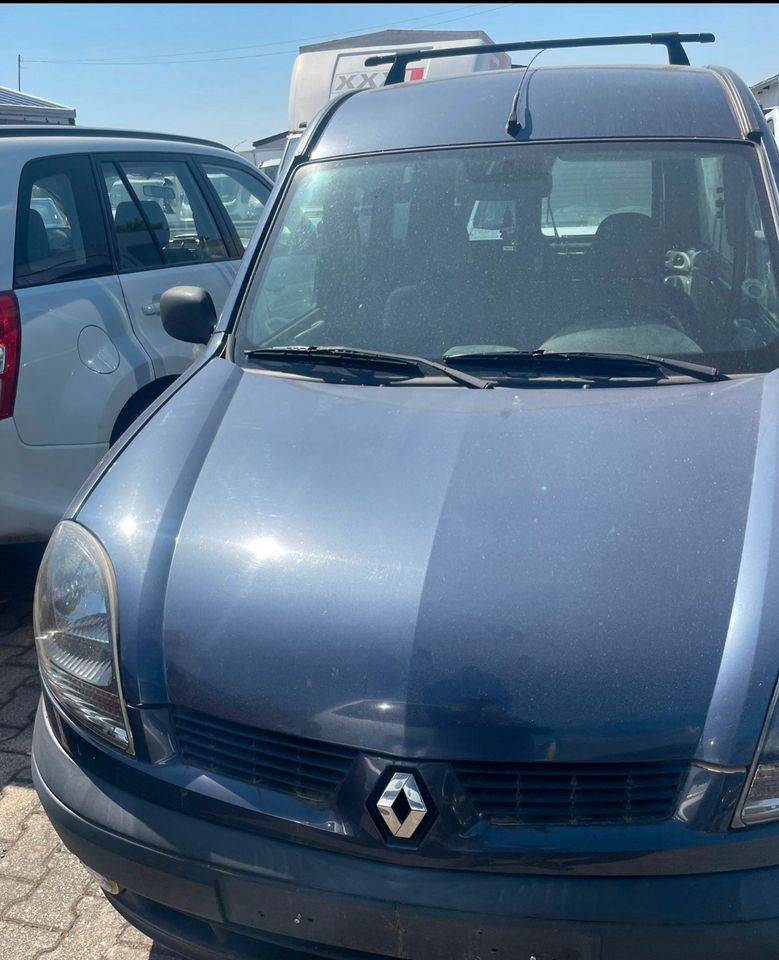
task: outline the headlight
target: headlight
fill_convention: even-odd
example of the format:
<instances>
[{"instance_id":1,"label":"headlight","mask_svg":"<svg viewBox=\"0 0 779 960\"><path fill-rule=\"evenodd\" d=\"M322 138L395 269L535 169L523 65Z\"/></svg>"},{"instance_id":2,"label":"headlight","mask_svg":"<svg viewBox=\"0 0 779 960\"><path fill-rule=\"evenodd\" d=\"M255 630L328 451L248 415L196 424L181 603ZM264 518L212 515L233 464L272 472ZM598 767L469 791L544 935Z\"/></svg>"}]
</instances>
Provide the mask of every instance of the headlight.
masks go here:
<instances>
[{"instance_id":1,"label":"headlight","mask_svg":"<svg viewBox=\"0 0 779 960\"><path fill-rule=\"evenodd\" d=\"M740 819L743 824L749 825L779 818L779 709L776 704L779 697L778 685L771 703L767 720L757 748L755 762L751 771L741 808Z\"/></svg>"},{"instance_id":2,"label":"headlight","mask_svg":"<svg viewBox=\"0 0 779 960\"><path fill-rule=\"evenodd\" d=\"M114 573L107 554L97 539L84 528L72 521L64 521L56 528L44 555L35 589L34 626L40 668L48 689L67 714L99 736L125 751L133 753L133 746L122 693L118 667L116 594Z\"/></svg>"}]
</instances>

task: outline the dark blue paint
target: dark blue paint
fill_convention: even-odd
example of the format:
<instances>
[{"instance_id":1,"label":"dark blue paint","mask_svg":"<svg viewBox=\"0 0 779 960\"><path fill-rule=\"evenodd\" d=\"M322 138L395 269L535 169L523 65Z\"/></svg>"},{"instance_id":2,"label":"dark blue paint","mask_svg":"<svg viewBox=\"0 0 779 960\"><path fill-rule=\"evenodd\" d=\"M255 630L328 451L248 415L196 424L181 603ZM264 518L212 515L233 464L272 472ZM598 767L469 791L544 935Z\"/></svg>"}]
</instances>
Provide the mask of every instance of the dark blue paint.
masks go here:
<instances>
[{"instance_id":1,"label":"dark blue paint","mask_svg":"<svg viewBox=\"0 0 779 960\"><path fill-rule=\"evenodd\" d=\"M740 131L723 87L713 72L695 67L644 66L628 68L615 66L539 68L532 68L525 83L517 114L523 127L514 136L506 132L506 123L523 71L488 72L472 76L391 87L354 96L343 103L317 139L311 155L314 160L356 153L470 143L630 137L697 137L736 139Z\"/></svg>"},{"instance_id":2,"label":"dark blue paint","mask_svg":"<svg viewBox=\"0 0 779 960\"><path fill-rule=\"evenodd\" d=\"M776 551L771 527L756 519L761 544L741 560L752 491L774 499L773 473L752 479L761 414L768 443L775 443L774 375L719 384L584 392L345 387L278 379L215 360L185 386L158 417L154 430L142 431L78 516L102 539L114 562L119 582L126 692L130 703L171 702L248 724L406 757L587 760L692 758L729 765L748 765L774 683L764 661L772 656L777 613L763 580ZM733 640L719 677L741 562L757 563L748 610L768 613L759 637ZM698 750L715 684L737 687L744 696L724 700L729 735ZM137 645L135 635L162 637L160 643ZM747 641L756 647L751 657L740 652Z\"/></svg>"},{"instance_id":3,"label":"dark blue paint","mask_svg":"<svg viewBox=\"0 0 779 960\"><path fill-rule=\"evenodd\" d=\"M56 731L39 715L33 769L47 811L84 862L129 885L116 906L168 943L230 944L237 957L253 955L241 938L246 932L335 943L345 928L353 949L407 956L404 933L426 931L431 958L477 955L469 934L449 943L461 916L528 954L615 957L773 957L779 944L775 889L779 825L732 830L732 818L776 682L779 580L779 373L715 383L584 391L349 387L290 380L238 368L216 335L198 365L105 460L77 499L70 514L100 537L113 561L119 592L121 670L140 755L122 758L61 718ZM511 137L504 127L521 72L492 73L344 97L310 125L272 193L221 320L228 333L290 177L301 162L345 155L469 143L627 137L757 139L766 165L779 170L779 154L748 88L728 70L669 67L534 68L520 102L521 131ZM647 826L504 827L480 822L453 799L457 789L445 760L457 758L525 761L692 760L675 817ZM332 804L315 807L296 797L189 767L176 755L168 707L171 703L257 727L351 746L362 752ZM364 803L395 760L421 772L439 815L417 849L387 846ZM311 932L290 926L311 905Z\"/></svg>"},{"instance_id":4,"label":"dark blue paint","mask_svg":"<svg viewBox=\"0 0 779 960\"><path fill-rule=\"evenodd\" d=\"M135 923L163 943L193 952L198 944L215 951L195 956L222 960L226 943L239 960L269 954L263 941L280 932L291 940L290 945L306 951L308 938L326 937L324 944L368 944L386 956L404 957L405 932L412 928L427 940L427 949L414 955L440 959L474 957L479 930L511 954L518 941L559 952L562 944L589 943L596 952L567 954L580 960L656 960L658 945L671 960L746 958L758 960L773 958L779 934L775 897L778 868L759 869L774 846L776 832L769 829L766 843L742 834L743 842L721 836L695 844L692 869L674 872L671 858L659 851L653 865L667 875L659 876L639 858L621 863L617 844L630 842L631 830L604 831L566 831L583 848L580 856L558 858L560 831L522 831L538 852L519 850L500 872L495 858L483 851L492 872L458 871L459 853L429 869L408 849L404 858L385 850L382 859L350 854L349 836L337 836L330 850L311 842L309 832L293 826L286 836L275 834L273 821L240 825L193 813L187 806L161 806L156 797L115 773L109 779L75 763L57 744L42 712L38 713L33 748L33 777L45 809L67 844L86 864L129 887L113 903ZM744 848L752 848L751 865L742 862ZM728 870L715 870L719 858L731 862ZM735 857L723 856L722 846L738 851ZM552 861L554 875L538 873ZM294 816L294 808L286 808L286 823ZM194 783L178 794L186 799Z\"/></svg>"}]
</instances>

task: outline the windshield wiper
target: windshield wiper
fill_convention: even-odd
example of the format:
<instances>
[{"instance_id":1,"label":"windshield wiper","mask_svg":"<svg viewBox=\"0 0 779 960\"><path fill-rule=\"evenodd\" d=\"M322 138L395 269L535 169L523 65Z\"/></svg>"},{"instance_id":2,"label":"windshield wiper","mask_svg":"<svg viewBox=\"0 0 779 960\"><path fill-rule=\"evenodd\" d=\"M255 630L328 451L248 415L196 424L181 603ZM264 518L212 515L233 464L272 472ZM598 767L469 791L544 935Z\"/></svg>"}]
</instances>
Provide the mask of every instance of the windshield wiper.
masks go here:
<instances>
[{"instance_id":1,"label":"windshield wiper","mask_svg":"<svg viewBox=\"0 0 779 960\"><path fill-rule=\"evenodd\" d=\"M493 387L494 383L453 368L443 363L421 357L340 346L285 346L261 348L243 351L248 360L315 365L326 365L350 368L370 368L403 375L413 371L424 377L444 375L454 382L467 387L477 389L488 389Z\"/></svg>"},{"instance_id":2,"label":"windshield wiper","mask_svg":"<svg viewBox=\"0 0 779 960\"><path fill-rule=\"evenodd\" d=\"M466 366L484 370L520 371L535 375L556 372L576 377L599 376L607 378L639 376L653 370L656 376L666 377L670 374L679 374L703 381L721 381L729 378L716 368L691 362L649 355L547 350L525 351L502 351L466 352L459 354L447 354L446 361L449 366Z\"/></svg>"}]
</instances>

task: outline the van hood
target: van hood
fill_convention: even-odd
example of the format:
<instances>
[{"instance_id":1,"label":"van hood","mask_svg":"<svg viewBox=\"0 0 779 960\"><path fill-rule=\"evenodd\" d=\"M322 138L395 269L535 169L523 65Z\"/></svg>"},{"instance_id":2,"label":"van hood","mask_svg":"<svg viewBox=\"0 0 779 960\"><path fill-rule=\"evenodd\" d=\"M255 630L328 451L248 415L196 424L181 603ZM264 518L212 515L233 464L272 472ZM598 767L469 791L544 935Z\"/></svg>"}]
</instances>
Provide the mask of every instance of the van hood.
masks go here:
<instances>
[{"instance_id":1,"label":"van hood","mask_svg":"<svg viewBox=\"0 0 779 960\"><path fill-rule=\"evenodd\" d=\"M77 516L105 543L117 572L123 678L127 699L136 704L168 703L250 725L408 758L581 761L694 757L718 764L749 764L776 678L777 593L775 499L779 381L776 374L722 382L585 390L560 389L475 391L460 387L341 387L247 371L217 358L188 380L112 463Z\"/></svg>"}]
</instances>

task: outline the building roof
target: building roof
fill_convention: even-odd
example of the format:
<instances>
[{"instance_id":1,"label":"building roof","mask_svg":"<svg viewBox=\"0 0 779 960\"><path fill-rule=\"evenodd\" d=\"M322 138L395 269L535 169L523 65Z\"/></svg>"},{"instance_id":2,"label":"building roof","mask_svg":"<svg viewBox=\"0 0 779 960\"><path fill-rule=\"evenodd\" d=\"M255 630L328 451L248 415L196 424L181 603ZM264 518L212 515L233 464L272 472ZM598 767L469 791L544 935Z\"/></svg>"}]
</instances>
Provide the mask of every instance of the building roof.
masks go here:
<instances>
[{"instance_id":1,"label":"building roof","mask_svg":"<svg viewBox=\"0 0 779 960\"><path fill-rule=\"evenodd\" d=\"M756 93L761 89L770 87L771 85L775 85L779 79L779 73L750 85L751 90Z\"/></svg>"},{"instance_id":2,"label":"building roof","mask_svg":"<svg viewBox=\"0 0 779 960\"><path fill-rule=\"evenodd\" d=\"M472 40L476 42L493 43L492 39L481 30L465 31L405 30L385 30L377 32L343 38L316 44L299 46L300 53L331 50L336 50L378 46L382 47L415 44L424 44L443 41Z\"/></svg>"},{"instance_id":3,"label":"building roof","mask_svg":"<svg viewBox=\"0 0 779 960\"><path fill-rule=\"evenodd\" d=\"M268 149L278 147L283 148L286 143L288 135L288 131L283 131L276 134L270 135L252 142L252 146L255 148L266 148Z\"/></svg>"},{"instance_id":4,"label":"building roof","mask_svg":"<svg viewBox=\"0 0 779 960\"><path fill-rule=\"evenodd\" d=\"M522 126L518 132L507 133L507 121L521 78L512 70L492 71L419 83L405 83L345 96L324 128L314 131L313 158L442 145L549 140L633 138L643 137L741 139L741 131L725 87L713 70L698 67L609 65L544 67L531 70L524 81L518 116Z\"/></svg>"},{"instance_id":5,"label":"building roof","mask_svg":"<svg viewBox=\"0 0 779 960\"><path fill-rule=\"evenodd\" d=\"M0 122L7 123L31 122L46 123L75 124L76 112L75 108L9 88L0 86Z\"/></svg>"},{"instance_id":6,"label":"building roof","mask_svg":"<svg viewBox=\"0 0 779 960\"><path fill-rule=\"evenodd\" d=\"M74 108L9 88L0 86L0 104L4 105L9 104L35 107L60 109L75 112Z\"/></svg>"}]
</instances>

